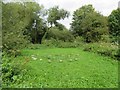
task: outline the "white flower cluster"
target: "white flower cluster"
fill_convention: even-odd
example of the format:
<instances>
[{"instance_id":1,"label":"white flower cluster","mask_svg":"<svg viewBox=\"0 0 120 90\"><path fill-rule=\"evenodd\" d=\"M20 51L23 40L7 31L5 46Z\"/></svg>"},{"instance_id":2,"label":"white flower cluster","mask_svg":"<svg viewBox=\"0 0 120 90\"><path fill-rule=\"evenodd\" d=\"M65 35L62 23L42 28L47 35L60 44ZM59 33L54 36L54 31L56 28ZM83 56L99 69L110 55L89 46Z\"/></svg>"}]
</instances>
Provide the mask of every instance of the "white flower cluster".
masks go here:
<instances>
[{"instance_id":1,"label":"white flower cluster","mask_svg":"<svg viewBox=\"0 0 120 90\"><path fill-rule=\"evenodd\" d=\"M37 60L38 59L34 56L36 55L31 55L33 60Z\"/></svg>"}]
</instances>

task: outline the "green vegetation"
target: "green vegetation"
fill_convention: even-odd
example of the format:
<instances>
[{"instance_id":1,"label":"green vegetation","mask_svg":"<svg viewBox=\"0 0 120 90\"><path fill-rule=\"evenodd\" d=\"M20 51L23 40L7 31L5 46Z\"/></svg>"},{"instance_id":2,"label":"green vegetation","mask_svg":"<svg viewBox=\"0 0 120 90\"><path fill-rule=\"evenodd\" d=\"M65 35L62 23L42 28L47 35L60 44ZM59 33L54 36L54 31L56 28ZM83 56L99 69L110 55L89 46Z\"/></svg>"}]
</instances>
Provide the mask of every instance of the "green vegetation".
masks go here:
<instances>
[{"instance_id":1,"label":"green vegetation","mask_svg":"<svg viewBox=\"0 0 120 90\"><path fill-rule=\"evenodd\" d=\"M74 39L74 37L71 32L70 32L66 29L61 30L63 31L58 30L60 29L56 27L53 27L49 29L50 30L46 32L46 36L44 36L44 38L43 42L46 38L48 40L52 39L65 41L66 42L70 42L71 40L71 43Z\"/></svg>"},{"instance_id":2,"label":"green vegetation","mask_svg":"<svg viewBox=\"0 0 120 90\"><path fill-rule=\"evenodd\" d=\"M48 10L48 18L47 18L49 23L51 26L52 28L53 23L56 27L57 26L60 28L61 25L56 21L59 20L60 20L65 18L69 16L69 12L63 9L59 9L59 8L60 7L56 6L51 8Z\"/></svg>"},{"instance_id":3,"label":"green vegetation","mask_svg":"<svg viewBox=\"0 0 120 90\"><path fill-rule=\"evenodd\" d=\"M119 20L120 16L120 9L118 8L117 10L113 10L111 14L109 15L108 20L109 18L109 23L110 33L113 37L113 39L114 37L116 41L119 41L120 31L120 18Z\"/></svg>"},{"instance_id":4,"label":"green vegetation","mask_svg":"<svg viewBox=\"0 0 120 90\"><path fill-rule=\"evenodd\" d=\"M78 36L82 36L84 38L85 42L97 42L101 40L102 36L103 35L108 34L107 19L99 13L95 11L93 7L91 6L93 5L88 5L84 6L75 11L73 17L73 21L71 25L71 29L74 33L75 34Z\"/></svg>"},{"instance_id":5,"label":"green vegetation","mask_svg":"<svg viewBox=\"0 0 120 90\"><path fill-rule=\"evenodd\" d=\"M29 87L40 88L46 88L48 87L55 88L59 87L64 88L118 88L118 64L120 60L120 51L119 47L120 43L119 39L120 35L120 29L119 25L120 15L119 9L115 10L107 17L106 17L97 12L92 5L86 5L81 7L74 12L70 30L66 28L63 24L58 22L60 20L69 17L70 13L64 9L59 8L59 6L55 6L48 9L45 9L43 5L39 5L38 3L34 2L14 2L6 3L2 2L2 33L3 37L2 42L2 57L2 73L2 81L3 79L2 87L23 88Z\"/></svg>"},{"instance_id":6,"label":"green vegetation","mask_svg":"<svg viewBox=\"0 0 120 90\"><path fill-rule=\"evenodd\" d=\"M80 48L43 48L39 49L34 49L36 50L26 49L22 50L22 56L18 56L17 58L13 59L14 62L19 63L25 63L25 61L27 62L28 72L27 70L26 74L15 77L15 76L12 78L16 79L7 87L41 87L45 88L47 87L52 88L59 87L68 88L68 87L75 88L73 87L80 88L97 88L117 88L118 86L118 61L113 60L108 57L103 57L96 54L82 51ZM28 62L27 59L24 58L28 58ZM22 76L22 80L21 78Z\"/></svg>"},{"instance_id":7,"label":"green vegetation","mask_svg":"<svg viewBox=\"0 0 120 90\"><path fill-rule=\"evenodd\" d=\"M112 41L116 43L118 43L119 46L120 47L120 8L116 9L118 10L113 10L111 14L110 14L108 18L109 22L110 33L112 38ZM119 58L120 56L120 48L119 48L118 53ZM120 60L120 58L118 59Z\"/></svg>"}]
</instances>

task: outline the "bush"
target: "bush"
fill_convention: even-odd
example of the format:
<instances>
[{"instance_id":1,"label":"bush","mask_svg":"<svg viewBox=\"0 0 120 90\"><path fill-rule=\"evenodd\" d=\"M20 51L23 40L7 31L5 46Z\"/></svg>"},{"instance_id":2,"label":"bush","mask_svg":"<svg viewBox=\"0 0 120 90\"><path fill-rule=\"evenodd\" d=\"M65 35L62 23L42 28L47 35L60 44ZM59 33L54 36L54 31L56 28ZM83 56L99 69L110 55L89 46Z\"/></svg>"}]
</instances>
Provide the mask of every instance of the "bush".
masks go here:
<instances>
[{"instance_id":1,"label":"bush","mask_svg":"<svg viewBox=\"0 0 120 90\"><path fill-rule=\"evenodd\" d=\"M45 38L49 40L53 38L53 39L57 40L66 41L70 42L68 41L72 42L74 40L74 36L67 30L60 30L56 27L51 27L47 32L46 37Z\"/></svg>"},{"instance_id":2,"label":"bush","mask_svg":"<svg viewBox=\"0 0 120 90\"><path fill-rule=\"evenodd\" d=\"M120 49L119 49L116 56L119 61L120 61Z\"/></svg>"},{"instance_id":3,"label":"bush","mask_svg":"<svg viewBox=\"0 0 120 90\"><path fill-rule=\"evenodd\" d=\"M111 44L113 43L108 43L101 42L97 43L91 43L84 45L84 49L83 50L85 51L94 52L102 55L109 56L113 58L115 58L119 55L117 53L118 49L118 46Z\"/></svg>"},{"instance_id":4,"label":"bush","mask_svg":"<svg viewBox=\"0 0 120 90\"><path fill-rule=\"evenodd\" d=\"M39 44L29 44L27 48L30 49L34 49L32 50L39 49L43 49L47 48L47 45Z\"/></svg>"},{"instance_id":5,"label":"bush","mask_svg":"<svg viewBox=\"0 0 120 90\"><path fill-rule=\"evenodd\" d=\"M81 47L85 46L83 45L87 43L84 42L84 38L82 37L76 37L76 39L75 37L73 41L69 41L57 40L53 38L49 39L44 39L42 42L42 44L48 47L49 45L49 47L53 47L66 48L74 48Z\"/></svg>"},{"instance_id":6,"label":"bush","mask_svg":"<svg viewBox=\"0 0 120 90\"><path fill-rule=\"evenodd\" d=\"M3 45L2 50L6 52L7 54L14 55L15 56L20 55L20 49L26 47L29 42L25 39L25 36L21 35L19 37L19 33L22 31L18 31L16 34L16 32L6 33L6 35L4 31L3 36L3 43L2 41ZM11 33L12 33L12 34L11 35Z\"/></svg>"},{"instance_id":7,"label":"bush","mask_svg":"<svg viewBox=\"0 0 120 90\"><path fill-rule=\"evenodd\" d=\"M86 40L82 37L79 36L75 38L74 42L84 42Z\"/></svg>"},{"instance_id":8,"label":"bush","mask_svg":"<svg viewBox=\"0 0 120 90\"><path fill-rule=\"evenodd\" d=\"M66 41L66 42L61 40L57 40L52 38L49 40L45 39L45 41L44 39L42 44L48 47L52 47L65 48L75 48L84 46L84 42L78 41L77 42L77 38L74 42L70 42Z\"/></svg>"},{"instance_id":9,"label":"bush","mask_svg":"<svg viewBox=\"0 0 120 90\"><path fill-rule=\"evenodd\" d=\"M102 35L101 38L102 43L103 42L110 43L111 41L111 39L109 35Z\"/></svg>"},{"instance_id":10,"label":"bush","mask_svg":"<svg viewBox=\"0 0 120 90\"><path fill-rule=\"evenodd\" d=\"M19 63L21 62L16 61L14 57L10 57L5 54L3 54L2 61L2 86L3 88L6 87L4 88L11 87L15 84L23 82L24 74L25 76L26 72L27 69L25 69L26 67L25 63L27 62L26 59L24 63Z\"/></svg>"},{"instance_id":11,"label":"bush","mask_svg":"<svg viewBox=\"0 0 120 90\"><path fill-rule=\"evenodd\" d=\"M14 65L12 61L12 59L9 59L5 57L7 56L3 56L2 63L2 77L3 85L6 85L14 81L14 77L20 74L21 70L19 67L19 65Z\"/></svg>"},{"instance_id":12,"label":"bush","mask_svg":"<svg viewBox=\"0 0 120 90\"><path fill-rule=\"evenodd\" d=\"M44 39L42 42L42 44L48 47L54 47L58 45L58 40L56 40L52 38L51 39L47 40L49 39Z\"/></svg>"}]
</instances>

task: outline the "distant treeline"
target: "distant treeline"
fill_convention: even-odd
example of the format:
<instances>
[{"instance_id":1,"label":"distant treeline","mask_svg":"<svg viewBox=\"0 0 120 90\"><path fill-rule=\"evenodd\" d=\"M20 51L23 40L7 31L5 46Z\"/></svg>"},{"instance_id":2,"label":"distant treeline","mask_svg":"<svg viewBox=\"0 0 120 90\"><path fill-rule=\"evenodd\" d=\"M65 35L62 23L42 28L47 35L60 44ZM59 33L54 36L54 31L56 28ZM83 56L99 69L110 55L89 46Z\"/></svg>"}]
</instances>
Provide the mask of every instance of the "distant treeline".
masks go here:
<instances>
[{"instance_id":1,"label":"distant treeline","mask_svg":"<svg viewBox=\"0 0 120 90\"><path fill-rule=\"evenodd\" d=\"M58 22L59 20L63 19L63 20L68 17L69 17L70 13L64 9L61 9L57 6L52 7L48 9L45 9L43 5L39 5L38 3L34 2L24 2L20 3L16 2L6 3L2 2L2 23L3 43L3 51L11 52L11 50L15 50L14 51L24 47L30 43L37 44L41 44L44 40L48 40L52 39L59 40L66 42L74 42L76 38L81 37L83 42L88 43L99 42L105 40L108 42L119 44L120 30L120 9L113 10L111 14L107 17L102 15L102 14L97 11L95 11L95 8L91 5L86 5L81 7L74 11L70 30L69 30L62 24Z\"/></svg>"}]
</instances>

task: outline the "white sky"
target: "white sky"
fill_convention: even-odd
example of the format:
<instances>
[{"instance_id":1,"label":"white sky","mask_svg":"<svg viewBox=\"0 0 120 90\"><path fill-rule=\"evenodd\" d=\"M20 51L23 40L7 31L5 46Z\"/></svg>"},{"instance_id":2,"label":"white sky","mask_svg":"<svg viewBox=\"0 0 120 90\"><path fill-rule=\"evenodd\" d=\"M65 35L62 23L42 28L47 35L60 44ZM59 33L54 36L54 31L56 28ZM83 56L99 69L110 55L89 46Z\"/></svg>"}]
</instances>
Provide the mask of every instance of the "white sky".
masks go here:
<instances>
[{"instance_id":1,"label":"white sky","mask_svg":"<svg viewBox=\"0 0 120 90\"><path fill-rule=\"evenodd\" d=\"M72 17L73 11L74 11L84 5L88 4L92 4L93 6L96 10L97 11L102 12L100 13L106 16L107 16L113 11L111 10L117 9L118 5L118 3L120 0L34 0L40 4L45 5L43 6L47 9L56 5L57 5L61 8L63 8L71 13L71 16L67 19L59 21L63 24L68 28L71 26L69 25L72 21Z\"/></svg>"}]
</instances>

